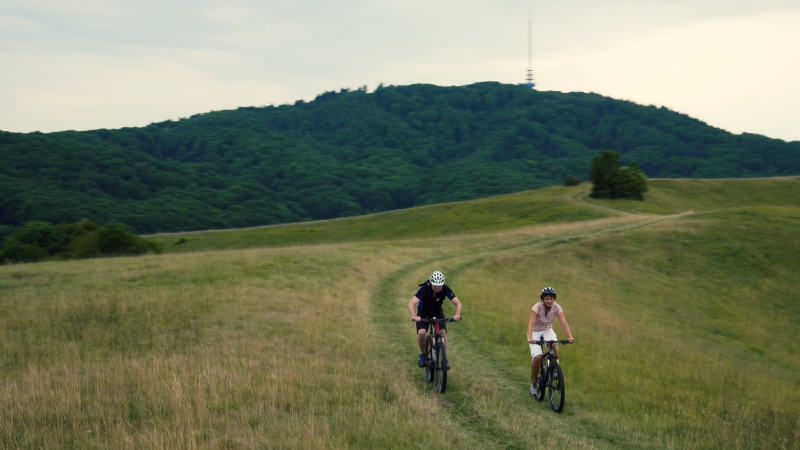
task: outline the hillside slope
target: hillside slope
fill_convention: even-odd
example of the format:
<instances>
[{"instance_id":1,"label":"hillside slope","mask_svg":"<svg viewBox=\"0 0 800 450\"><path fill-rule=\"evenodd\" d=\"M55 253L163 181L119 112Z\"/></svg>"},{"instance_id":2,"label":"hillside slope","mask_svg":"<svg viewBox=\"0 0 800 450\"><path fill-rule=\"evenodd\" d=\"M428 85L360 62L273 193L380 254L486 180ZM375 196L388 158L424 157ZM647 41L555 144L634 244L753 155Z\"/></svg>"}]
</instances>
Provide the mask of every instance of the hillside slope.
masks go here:
<instances>
[{"instance_id":1,"label":"hillside slope","mask_svg":"<svg viewBox=\"0 0 800 450\"><path fill-rule=\"evenodd\" d=\"M61 223L88 218L100 223L121 222L141 233L241 227L333 218L517 192L560 183L567 174L586 179L591 159L600 148L620 151L624 163L634 158L649 177L750 177L800 174L800 145L755 135L733 135L676 112L588 94L533 91L519 86L481 83L463 87L411 86L381 87L373 93L355 91L326 92L310 103L214 112L140 128L78 132L16 134L0 132L0 226L15 226L32 219Z\"/></svg>"},{"instance_id":2,"label":"hillside slope","mask_svg":"<svg viewBox=\"0 0 800 450\"><path fill-rule=\"evenodd\" d=\"M800 348L795 338L800 328L800 205L792 194L798 178L772 180L658 181L651 194L661 203L644 202L643 210L666 210L659 214L644 213L621 203L595 203L557 188L461 204L429 207L468 215L463 221L481 232L446 233L436 222L419 219L426 208L373 216L369 240L354 240L342 223L360 218L317 223L334 227L327 244L299 245L305 224L279 237L293 245L0 267L0 402L7 410L0 418L0 447L21 448L423 448L522 449L540 446L557 449L796 449L800 440ZM527 316L542 286L555 286L577 343L561 348L560 360L566 377L566 408L560 416L528 395L529 357L524 335ZM436 395L415 363L417 351L406 305L417 284L437 268L464 304L464 320L450 325L448 354L452 364L446 393ZM506 219L528 199L538 209L599 211L605 217L498 225L493 212ZM245 238L252 230L229 230L230 242L266 245L261 240ZM383 226L393 222L416 223L415 232L388 229L382 241ZM370 228L355 222L357 234Z\"/></svg>"},{"instance_id":3,"label":"hillside slope","mask_svg":"<svg viewBox=\"0 0 800 450\"><path fill-rule=\"evenodd\" d=\"M553 187L472 201L433 205L356 217L306 223L228 230L159 234L147 237L161 245L165 252L179 252L309 244L397 240L428 237L489 233L539 225L563 223L622 216L630 213L667 215L691 212L704 212L732 208L768 206L800 207L800 177L730 180L652 180L645 201L611 200L589 199L590 183L574 187Z\"/></svg>"}]
</instances>

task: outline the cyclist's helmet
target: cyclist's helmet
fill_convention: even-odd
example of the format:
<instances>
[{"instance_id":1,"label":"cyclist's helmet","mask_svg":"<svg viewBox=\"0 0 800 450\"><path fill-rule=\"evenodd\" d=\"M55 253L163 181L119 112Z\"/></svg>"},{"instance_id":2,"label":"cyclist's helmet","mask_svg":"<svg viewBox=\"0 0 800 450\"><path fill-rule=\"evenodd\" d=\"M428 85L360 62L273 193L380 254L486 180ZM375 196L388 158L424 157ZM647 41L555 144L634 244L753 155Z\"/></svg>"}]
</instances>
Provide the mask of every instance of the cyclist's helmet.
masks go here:
<instances>
[{"instance_id":1,"label":"cyclist's helmet","mask_svg":"<svg viewBox=\"0 0 800 450\"><path fill-rule=\"evenodd\" d=\"M434 271L431 276L430 279L431 284L435 286L440 286L444 285L445 279L444 275L439 271Z\"/></svg>"},{"instance_id":2,"label":"cyclist's helmet","mask_svg":"<svg viewBox=\"0 0 800 450\"><path fill-rule=\"evenodd\" d=\"M554 288L550 287L545 287L542 291L540 297L541 300L546 295L552 295L555 299L556 297L556 292Z\"/></svg>"}]
</instances>

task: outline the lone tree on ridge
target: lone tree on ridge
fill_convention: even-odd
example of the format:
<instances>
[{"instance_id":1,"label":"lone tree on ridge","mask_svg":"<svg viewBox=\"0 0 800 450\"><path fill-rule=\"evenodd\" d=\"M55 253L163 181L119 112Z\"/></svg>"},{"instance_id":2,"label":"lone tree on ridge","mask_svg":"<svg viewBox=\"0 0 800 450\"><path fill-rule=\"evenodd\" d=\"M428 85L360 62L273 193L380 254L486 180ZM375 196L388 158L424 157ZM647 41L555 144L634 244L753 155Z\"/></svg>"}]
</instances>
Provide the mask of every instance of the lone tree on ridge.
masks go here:
<instances>
[{"instance_id":1,"label":"lone tree on ridge","mask_svg":"<svg viewBox=\"0 0 800 450\"><path fill-rule=\"evenodd\" d=\"M628 167L619 168L619 154L610 150L601 150L599 154L593 158L590 175L593 186L590 196L594 198L625 199L644 200L643 195L648 189L647 178L633 160Z\"/></svg>"}]
</instances>

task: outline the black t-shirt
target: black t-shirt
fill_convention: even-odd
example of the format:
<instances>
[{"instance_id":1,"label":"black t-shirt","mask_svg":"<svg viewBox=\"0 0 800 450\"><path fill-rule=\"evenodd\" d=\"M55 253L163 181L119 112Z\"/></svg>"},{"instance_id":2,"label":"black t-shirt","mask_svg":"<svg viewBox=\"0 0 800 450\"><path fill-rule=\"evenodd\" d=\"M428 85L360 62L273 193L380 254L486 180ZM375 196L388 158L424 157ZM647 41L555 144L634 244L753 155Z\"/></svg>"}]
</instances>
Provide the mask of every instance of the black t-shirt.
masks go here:
<instances>
[{"instance_id":1,"label":"black t-shirt","mask_svg":"<svg viewBox=\"0 0 800 450\"><path fill-rule=\"evenodd\" d=\"M453 292L447 285L443 285L441 290L437 293L434 292L431 284L426 283L421 286L420 287L415 295L419 299L418 308L418 314L422 317L430 317L435 313L442 310L442 305L446 297L451 300L457 296Z\"/></svg>"}]
</instances>

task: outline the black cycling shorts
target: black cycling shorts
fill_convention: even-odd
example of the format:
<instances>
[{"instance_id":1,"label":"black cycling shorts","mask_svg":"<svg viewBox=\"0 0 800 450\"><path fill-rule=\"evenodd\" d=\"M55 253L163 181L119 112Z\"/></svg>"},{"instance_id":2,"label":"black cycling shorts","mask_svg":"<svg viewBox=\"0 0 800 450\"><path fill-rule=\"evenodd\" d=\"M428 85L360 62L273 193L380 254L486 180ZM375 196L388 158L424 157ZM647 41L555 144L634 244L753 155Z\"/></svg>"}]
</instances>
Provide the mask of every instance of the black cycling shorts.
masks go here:
<instances>
[{"instance_id":1,"label":"black cycling shorts","mask_svg":"<svg viewBox=\"0 0 800 450\"><path fill-rule=\"evenodd\" d=\"M433 317L440 318L446 318L442 310L437 311L431 314L427 314L423 312L418 310L416 314L424 319ZM415 322L417 332L422 329L427 329L428 326L433 326L433 323L427 322ZM446 324L448 323L443 321L439 323L440 330L446 330Z\"/></svg>"}]
</instances>

